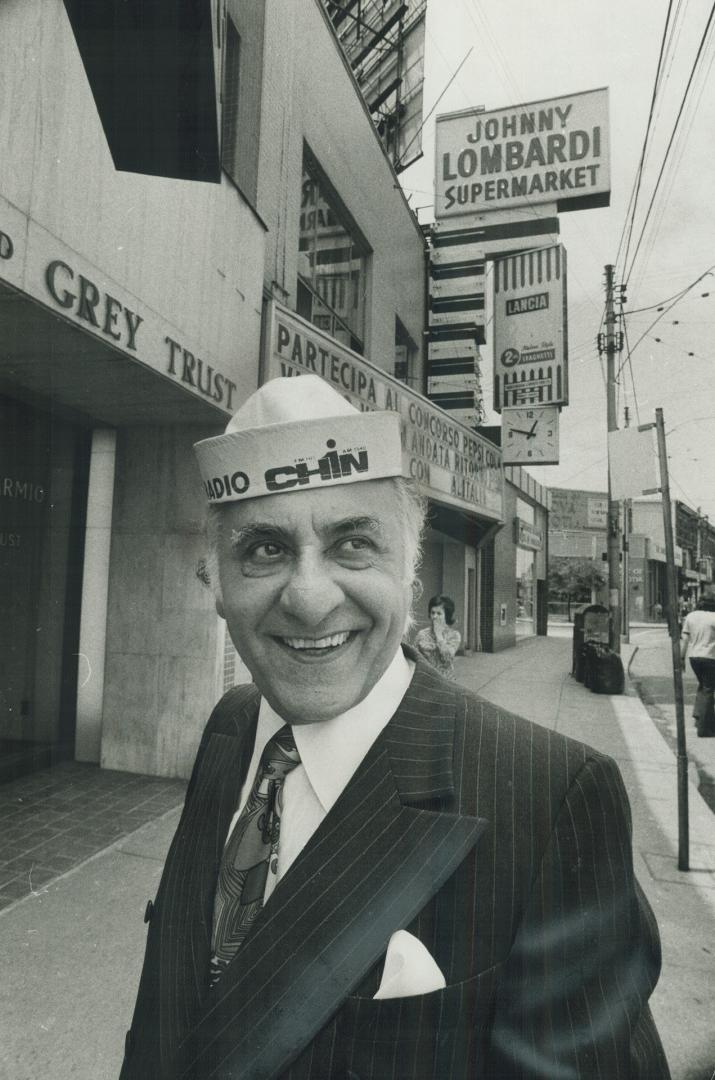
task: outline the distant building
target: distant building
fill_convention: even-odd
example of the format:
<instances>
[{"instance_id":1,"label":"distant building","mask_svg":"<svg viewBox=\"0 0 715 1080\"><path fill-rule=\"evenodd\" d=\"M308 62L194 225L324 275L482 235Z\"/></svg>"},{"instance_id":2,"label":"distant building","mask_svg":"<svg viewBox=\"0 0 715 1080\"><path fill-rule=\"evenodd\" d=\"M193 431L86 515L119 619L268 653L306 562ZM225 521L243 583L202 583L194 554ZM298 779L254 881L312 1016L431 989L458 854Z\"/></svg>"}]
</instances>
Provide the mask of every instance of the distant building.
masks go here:
<instances>
[{"instance_id":1,"label":"distant building","mask_svg":"<svg viewBox=\"0 0 715 1080\"><path fill-rule=\"evenodd\" d=\"M665 546L661 500L654 498L632 499L629 527L629 607L631 620L658 621L667 607L667 591L665 567ZM549 554L551 559L561 558L591 561L595 567L606 567L608 498L606 492L554 488L550 490L551 508L549 523ZM715 559L715 531L706 518L682 502L674 501L672 506L675 537L675 559L678 572L678 593L694 604L705 588L713 581L713 566ZM607 604L607 590L601 590L596 599Z\"/></svg>"}]
</instances>

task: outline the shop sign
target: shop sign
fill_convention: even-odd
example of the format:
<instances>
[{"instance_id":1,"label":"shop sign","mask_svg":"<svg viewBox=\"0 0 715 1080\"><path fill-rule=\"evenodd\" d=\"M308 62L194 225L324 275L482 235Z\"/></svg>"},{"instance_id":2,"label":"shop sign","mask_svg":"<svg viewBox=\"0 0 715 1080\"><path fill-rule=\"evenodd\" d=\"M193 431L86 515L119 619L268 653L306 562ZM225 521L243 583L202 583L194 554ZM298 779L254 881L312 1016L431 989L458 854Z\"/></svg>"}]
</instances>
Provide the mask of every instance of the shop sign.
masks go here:
<instances>
[{"instance_id":1,"label":"shop sign","mask_svg":"<svg viewBox=\"0 0 715 1080\"><path fill-rule=\"evenodd\" d=\"M100 330L104 335L136 353L136 335L143 318L107 292L101 289L91 280L80 273L76 274L73 268L60 258L48 262L45 273L45 283L51 298L58 307L70 311L79 319Z\"/></svg>"},{"instance_id":2,"label":"shop sign","mask_svg":"<svg viewBox=\"0 0 715 1080\"><path fill-rule=\"evenodd\" d=\"M664 543L651 539L648 539L648 558L654 561L666 562L666 551ZM679 567L683 566L683 548L675 544L674 548L675 558L675 565Z\"/></svg>"},{"instance_id":3,"label":"shop sign","mask_svg":"<svg viewBox=\"0 0 715 1080\"><path fill-rule=\"evenodd\" d=\"M48 263L45 272L45 285L55 305L64 310L122 348L136 354L138 347L137 340L144 318L85 275L76 271L70 264L61 259L54 259ZM233 407L233 394L236 389L236 384L170 336L164 335L162 352L166 359L164 373L210 401L229 410ZM155 327L149 331L155 338Z\"/></svg>"},{"instance_id":4,"label":"shop sign","mask_svg":"<svg viewBox=\"0 0 715 1080\"><path fill-rule=\"evenodd\" d=\"M642 586L644 579L644 575L642 567L637 567L629 566L629 582L634 589L638 589Z\"/></svg>"},{"instance_id":5,"label":"shop sign","mask_svg":"<svg viewBox=\"0 0 715 1080\"><path fill-rule=\"evenodd\" d=\"M277 377L293 377L308 373L317 374L336 388L343 397L362 411L393 410L401 415L404 474L417 480L423 494L437 502L495 520L501 520L503 500L503 470L500 450L485 438L452 418L429 401L274 300L269 308L269 322L261 375L262 381Z\"/></svg>"},{"instance_id":6,"label":"shop sign","mask_svg":"<svg viewBox=\"0 0 715 1080\"><path fill-rule=\"evenodd\" d=\"M0 276L100 339L225 412L232 412L236 406L237 384L206 358L199 356L196 346L177 340L179 333L175 327L96 268L81 262L77 254L35 222L29 222L0 198Z\"/></svg>"},{"instance_id":7,"label":"shop sign","mask_svg":"<svg viewBox=\"0 0 715 1080\"><path fill-rule=\"evenodd\" d=\"M555 202L559 211L610 205L610 176L608 88L601 89L490 111L475 108L438 116L436 124L435 218L439 219Z\"/></svg>"},{"instance_id":8,"label":"shop sign","mask_svg":"<svg viewBox=\"0 0 715 1080\"><path fill-rule=\"evenodd\" d=\"M543 532L531 524L516 516L514 520L515 528L515 542L517 546L536 551L543 549Z\"/></svg>"},{"instance_id":9,"label":"shop sign","mask_svg":"<svg viewBox=\"0 0 715 1080\"><path fill-rule=\"evenodd\" d=\"M608 498L588 498L587 503L587 523L589 527L604 529L607 528L608 512Z\"/></svg>"},{"instance_id":10,"label":"shop sign","mask_svg":"<svg viewBox=\"0 0 715 1080\"><path fill-rule=\"evenodd\" d=\"M495 260L493 276L494 406L497 411L507 407L546 404L568 404L566 273L566 252L561 244Z\"/></svg>"}]
</instances>

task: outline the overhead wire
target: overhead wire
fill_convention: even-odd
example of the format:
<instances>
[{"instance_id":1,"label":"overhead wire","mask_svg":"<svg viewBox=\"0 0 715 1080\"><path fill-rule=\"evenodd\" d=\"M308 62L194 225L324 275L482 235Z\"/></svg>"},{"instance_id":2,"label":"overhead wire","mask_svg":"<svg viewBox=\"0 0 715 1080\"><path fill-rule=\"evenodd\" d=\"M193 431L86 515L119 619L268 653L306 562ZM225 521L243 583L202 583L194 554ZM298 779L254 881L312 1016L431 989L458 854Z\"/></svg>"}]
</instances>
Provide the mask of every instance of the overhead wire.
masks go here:
<instances>
[{"instance_id":1,"label":"overhead wire","mask_svg":"<svg viewBox=\"0 0 715 1080\"><path fill-rule=\"evenodd\" d=\"M656 241L666 213L671 204L673 191L691 133L712 68L715 52L711 49L710 61L705 69L705 53L693 84L693 89L683 114L683 121L673 146L673 156L667 167L665 182L658 198L653 218L640 262L636 288L639 287L656 246ZM705 50L710 46L715 28L715 22L710 30L710 41L706 41ZM696 89L699 80L700 86Z\"/></svg>"},{"instance_id":2,"label":"overhead wire","mask_svg":"<svg viewBox=\"0 0 715 1080\"><path fill-rule=\"evenodd\" d=\"M680 21L680 12L684 0L679 0L677 5L665 46L664 55L661 44L662 64L660 60L655 76L653 98L656 103L652 126L656 127L661 114L664 94L660 92L670 77L685 16ZM624 240L627 230L630 243L635 217L634 198L651 146L646 147L648 138L644 138L644 152L633 183L617 251L615 265L619 265ZM664 36L668 25L668 17L666 17ZM671 65L665 70L669 59ZM686 11L689 0L685 0ZM651 114L649 114L649 124L651 119ZM668 16L671 10L669 5ZM623 268L625 271L625 259Z\"/></svg>"},{"instance_id":3,"label":"overhead wire","mask_svg":"<svg viewBox=\"0 0 715 1080\"><path fill-rule=\"evenodd\" d=\"M645 337L648 336L653 327L673 309L687 294L693 288L706 276L712 272L715 267L711 267L698 278L680 294L676 294L676 298L670 304L666 305L645 331L641 335L638 339L631 352L635 350Z\"/></svg>"},{"instance_id":4,"label":"overhead wire","mask_svg":"<svg viewBox=\"0 0 715 1080\"><path fill-rule=\"evenodd\" d=\"M622 319L624 330L624 336L626 348L627 360L630 372L634 404L638 424L640 425L640 415L637 394L633 369L630 344L628 337L627 321L625 317Z\"/></svg>"},{"instance_id":5,"label":"overhead wire","mask_svg":"<svg viewBox=\"0 0 715 1080\"><path fill-rule=\"evenodd\" d=\"M681 298L705 277L715 269L715 264L709 267L690 284L683 289L672 295L651 305L648 305L640 308L628 310L625 314L629 316L652 310L655 310L667 304L672 300Z\"/></svg>"},{"instance_id":6,"label":"overhead wire","mask_svg":"<svg viewBox=\"0 0 715 1080\"><path fill-rule=\"evenodd\" d=\"M627 221L627 236L623 266L627 266L630 247L646 157L649 146L649 140L652 128L656 102L661 82L661 77L673 0L669 0L661 41L645 134L633 189L632 206ZM622 242L626 234L626 224L619 245L616 263L618 263Z\"/></svg>"},{"instance_id":7,"label":"overhead wire","mask_svg":"<svg viewBox=\"0 0 715 1080\"><path fill-rule=\"evenodd\" d=\"M679 0L673 18L671 31L665 46L665 52L658 87L659 91L653 127L657 127L661 117L665 95L665 85L670 79L672 74L679 43L685 23L689 0ZM645 263L638 273L634 287L637 288L642 285L645 273ZM628 260L624 260L623 271L623 280L625 280L625 265ZM650 247L655 240L655 232L653 232ZM680 18L680 12L683 8L683 16Z\"/></svg>"},{"instance_id":8,"label":"overhead wire","mask_svg":"<svg viewBox=\"0 0 715 1080\"><path fill-rule=\"evenodd\" d=\"M459 72L473 50L473 46L471 46L456 69L429 111L424 117L420 126L414 136L402 151L403 156L420 135L427 121L437 107L442 98L456 78Z\"/></svg>"},{"instance_id":9,"label":"overhead wire","mask_svg":"<svg viewBox=\"0 0 715 1080\"><path fill-rule=\"evenodd\" d=\"M676 344L672 341L667 340L661 337L656 337L648 335L655 344L665 346L672 352L685 355L689 358L705 361L713 359L713 358L694 349L683 347L681 343Z\"/></svg>"},{"instance_id":10,"label":"overhead wire","mask_svg":"<svg viewBox=\"0 0 715 1080\"><path fill-rule=\"evenodd\" d=\"M664 106L666 85L671 77L678 50L683 27L686 21L689 0L678 0L670 34L667 41L660 86L663 92L658 95L654 121L654 127L657 127L662 115ZM636 291L641 285L645 276L646 259L642 264L633 287ZM655 239L655 230L653 232L647 248L652 249ZM625 264L623 270L623 277L625 281Z\"/></svg>"},{"instance_id":11,"label":"overhead wire","mask_svg":"<svg viewBox=\"0 0 715 1080\"><path fill-rule=\"evenodd\" d=\"M690 506L694 506L698 505L698 500L693 499L685 490L672 471L672 467L669 461L669 466L668 471L670 480L681 493L686 501Z\"/></svg>"},{"instance_id":12,"label":"overhead wire","mask_svg":"<svg viewBox=\"0 0 715 1080\"><path fill-rule=\"evenodd\" d=\"M715 13L715 1L711 6L706 25L701 37L671 133L644 219L642 223L637 244L634 251L630 266L625 273L625 284L627 285L636 262L655 201L678 129L685 105L709 35Z\"/></svg>"}]
</instances>

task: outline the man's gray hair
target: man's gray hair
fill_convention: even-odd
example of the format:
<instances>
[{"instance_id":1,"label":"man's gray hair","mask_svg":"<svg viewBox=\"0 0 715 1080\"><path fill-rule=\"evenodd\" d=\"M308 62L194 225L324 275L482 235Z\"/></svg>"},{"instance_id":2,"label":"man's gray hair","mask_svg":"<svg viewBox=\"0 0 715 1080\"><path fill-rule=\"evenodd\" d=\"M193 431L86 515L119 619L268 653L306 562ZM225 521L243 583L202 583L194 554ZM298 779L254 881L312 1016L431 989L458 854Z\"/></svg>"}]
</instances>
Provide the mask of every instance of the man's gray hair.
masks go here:
<instances>
[{"instance_id":1,"label":"man's gray hair","mask_svg":"<svg viewBox=\"0 0 715 1080\"><path fill-rule=\"evenodd\" d=\"M404 581L411 588L413 604L421 596L421 584L417 578L417 573L422 557L422 546L427 514L427 501L420 493L415 481L402 477L387 478L393 486L396 498L395 503L403 525L405 545L405 557ZM206 533L208 550L205 562L206 572L217 599L221 599L221 590L218 563L218 548L222 518L222 505L209 506L206 522ZM413 619L411 611L406 629L412 625Z\"/></svg>"}]
</instances>

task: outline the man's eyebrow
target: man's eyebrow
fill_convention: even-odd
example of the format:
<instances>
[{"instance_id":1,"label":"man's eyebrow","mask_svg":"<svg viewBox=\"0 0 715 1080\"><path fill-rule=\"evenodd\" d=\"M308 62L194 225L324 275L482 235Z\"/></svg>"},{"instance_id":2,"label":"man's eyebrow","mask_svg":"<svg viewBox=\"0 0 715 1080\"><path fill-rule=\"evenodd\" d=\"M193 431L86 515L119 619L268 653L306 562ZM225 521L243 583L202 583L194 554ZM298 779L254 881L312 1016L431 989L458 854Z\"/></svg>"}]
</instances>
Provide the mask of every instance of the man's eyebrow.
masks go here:
<instances>
[{"instance_id":1,"label":"man's eyebrow","mask_svg":"<svg viewBox=\"0 0 715 1080\"><path fill-rule=\"evenodd\" d=\"M345 533L356 531L361 532L367 531L380 533L384 532L384 525L376 518L365 515L355 515L340 520L336 522L332 522L327 526L325 531L339 535Z\"/></svg>"},{"instance_id":2,"label":"man's eyebrow","mask_svg":"<svg viewBox=\"0 0 715 1080\"><path fill-rule=\"evenodd\" d=\"M268 537L286 540L289 534L281 527L271 523L257 522L253 522L236 529L235 527L231 531L230 540L232 547L238 547L258 538L264 539Z\"/></svg>"}]
</instances>

